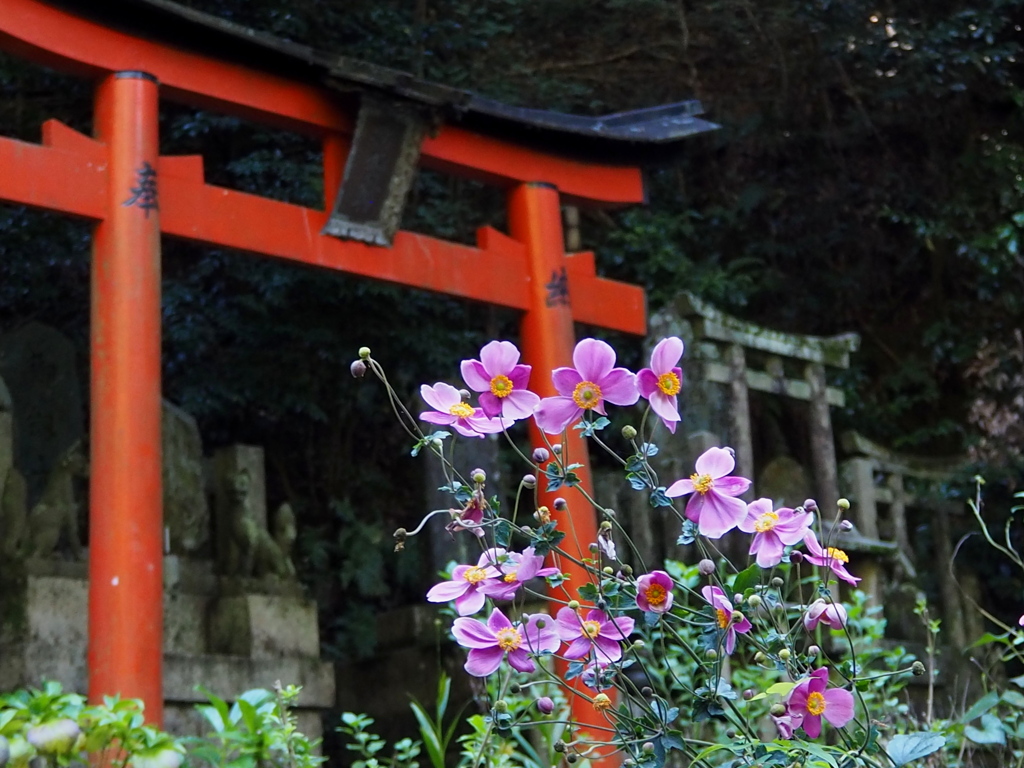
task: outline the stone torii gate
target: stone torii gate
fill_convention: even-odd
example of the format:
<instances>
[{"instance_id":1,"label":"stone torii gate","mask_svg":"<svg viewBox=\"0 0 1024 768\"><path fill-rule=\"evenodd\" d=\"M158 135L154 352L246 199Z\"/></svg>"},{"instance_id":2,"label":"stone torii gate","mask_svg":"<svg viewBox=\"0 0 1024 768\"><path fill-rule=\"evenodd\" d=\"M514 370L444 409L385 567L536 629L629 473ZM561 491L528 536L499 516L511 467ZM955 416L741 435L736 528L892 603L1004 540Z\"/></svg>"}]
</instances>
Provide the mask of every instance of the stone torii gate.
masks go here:
<instances>
[{"instance_id":1,"label":"stone torii gate","mask_svg":"<svg viewBox=\"0 0 1024 768\"><path fill-rule=\"evenodd\" d=\"M575 321L638 335L647 329L643 290L596 276L593 253L564 253L561 205L618 206L645 201L640 165L683 138L716 127L697 118L699 103L689 102L598 119L519 109L264 35L163 0L2 0L0 50L95 82L94 133L87 137L52 119L43 124L41 145L0 137L0 200L82 218L94 224L91 319L91 444L88 668L90 700L111 694L144 699L151 722L162 721L162 601L160 236L164 235L298 262L520 310L524 357L535 369L534 384L541 396L555 394L546 371L571 362ZM159 155L158 110L162 98L310 135L323 142L325 205L321 211L205 184L202 157ZM509 234L484 226L474 248L398 230L402 203L417 165L495 185L507 191ZM595 515L577 505L573 523L579 542L596 541ZM567 448L582 461L586 446L572 430Z\"/></svg>"}]
</instances>

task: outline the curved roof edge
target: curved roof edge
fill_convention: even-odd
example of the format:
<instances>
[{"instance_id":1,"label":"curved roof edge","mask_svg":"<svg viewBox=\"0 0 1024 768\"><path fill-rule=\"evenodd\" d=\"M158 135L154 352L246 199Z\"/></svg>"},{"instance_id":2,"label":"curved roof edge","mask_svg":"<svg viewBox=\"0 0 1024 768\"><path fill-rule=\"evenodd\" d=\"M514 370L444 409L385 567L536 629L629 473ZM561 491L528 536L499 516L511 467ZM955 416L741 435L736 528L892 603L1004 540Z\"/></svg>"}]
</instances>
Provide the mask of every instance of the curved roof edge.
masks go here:
<instances>
[{"instance_id":1,"label":"curved roof edge","mask_svg":"<svg viewBox=\"0 0 1024 768\"><path fill-rule=\"evenodd\" d=\"M601 160L637 163L661 159L675 152L683 139L716 129L720 126L700 118L702 105L695 100L594 117L513 106L475 95L471 92L419 79L406 72L304 46L167 0L43 0L48 3L111 28L204 53L305 82L317 83L336 92L345 99L366 91L401 100L431 112L444 120L482 133L565 154L581 156L601 154Z\"/></svg>"}]
</instances>

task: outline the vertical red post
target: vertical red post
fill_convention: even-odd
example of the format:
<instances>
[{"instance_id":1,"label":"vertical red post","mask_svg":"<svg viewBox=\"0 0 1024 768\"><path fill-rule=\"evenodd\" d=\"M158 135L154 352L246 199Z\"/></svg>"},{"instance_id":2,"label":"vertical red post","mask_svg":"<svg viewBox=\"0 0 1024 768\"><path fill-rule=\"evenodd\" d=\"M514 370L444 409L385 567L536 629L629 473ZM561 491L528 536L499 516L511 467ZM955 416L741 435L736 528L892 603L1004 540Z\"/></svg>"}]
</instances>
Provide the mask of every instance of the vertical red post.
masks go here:
<instances>
[{"instance_id":1,"label":"vertical red post","mask_svg":"<svg viewBox=\"0 0 1024 768\"><path fill-rule=\"evenodd\" d=\"M160 239L158 181L158 85L155 78L143 72L119 72L106 77L98 86L95 105L95 133L108 149L106 218L94 229L91 318L91 426L89 592L89 699L97 703L107 694L144 700L148 722L161 725L163 713L162 676L163 605L162 574L161 379Z\"/></svg>"},{"instance_id":2,"label":"vertical red post","mask_svg":"<svg viewBox=\"0 0 1024 768\"><path fill-rule=\"evenodd\" d=\"M534 367L530 387L542 397L557 396L550 374L556 367L571 366L575 339L570 296L564 293L564 245L559 192L549 184L533 183L517 186L510 194L508 211L510 234L526 246L530 291L530 308L523 316L521 331L524 361ZM597 523L594 509L583 495L570 489L549 493L543 490L545 482L542 476L539 481L541 504L548 506L566 536L560 547L579 561L592 556L588 545L597 542ZM586 443L579 431L569 428L562 444L562 455L566 463L580 463L584 466L575 470L581 480L581 487L591 496L593 490ZM582 696L572 696L572 715L581 730L587 731L589 726L598 726L589 732L598 740L611 739L608 720ZM576 588L590 580L586 570L572 562L562 561L557 565L571 576L566 586L574 598ZM530 421L533 446L545 445L545 438L534 421ZM568 514L554 511L554 499L563 496L568 502ZM571 684L589 697L593 694L578 678ZM564 601L565 591L560 586L553 594ZM597 765L612 763L598 760ZM564 664L559 672L565 674Z\"/></svg>"}]
</instances>

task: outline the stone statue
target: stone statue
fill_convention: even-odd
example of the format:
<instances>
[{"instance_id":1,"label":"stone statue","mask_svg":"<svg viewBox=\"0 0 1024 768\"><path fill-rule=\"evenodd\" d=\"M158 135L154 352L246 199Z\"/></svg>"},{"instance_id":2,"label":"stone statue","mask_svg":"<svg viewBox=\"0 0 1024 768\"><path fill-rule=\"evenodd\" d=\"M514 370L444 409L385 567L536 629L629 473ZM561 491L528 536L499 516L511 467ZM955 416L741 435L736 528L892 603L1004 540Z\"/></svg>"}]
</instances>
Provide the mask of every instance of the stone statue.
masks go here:
<instances>
[{"instance_id":1,"label":"stone statue","mask_svg":"<svg viewBox=\"0 0 1024 768\"><path fill-rule=\"evenodd\" d=\"M0 553L6 558L16 557L20 554L27 521L27 484L23 475L15 467L10 467L2 485L3 491L0 497Z\"/></svg>"},{"instance_id":2,"label":"stone statue","mask_svg":"<svg viewBox=\"0 0 1024 768\"><path fill-rule=\"evenodd\" d=\"M79 506L75 500L74 482L75 478L88 476L88 459L79 439L67 449L50 472L41 497L28 515L28 539L25 553L28 557L41 558L51 557L56 551L63 535L69 552L75 560L81 559L83 553L79 532L78 520Z\"/></svg>"},{"instance_id":3,"label":"stone statue","mask_svg":"<svg viewBox=\"0 0 1024 768\"><path fill-rule=\"evenodd\" d=\"M232 477L228 492L228 543L224 569L225 575L246 578L270 576L293 579L295 570L290 558L282 549L282 544L290 551L295 539L295 526L294 515L289 505L285 504L279 509L275 523L275 538L257 520L250 503L251 478L248 470L242 468Z\"/></svg>"}]
</instances>

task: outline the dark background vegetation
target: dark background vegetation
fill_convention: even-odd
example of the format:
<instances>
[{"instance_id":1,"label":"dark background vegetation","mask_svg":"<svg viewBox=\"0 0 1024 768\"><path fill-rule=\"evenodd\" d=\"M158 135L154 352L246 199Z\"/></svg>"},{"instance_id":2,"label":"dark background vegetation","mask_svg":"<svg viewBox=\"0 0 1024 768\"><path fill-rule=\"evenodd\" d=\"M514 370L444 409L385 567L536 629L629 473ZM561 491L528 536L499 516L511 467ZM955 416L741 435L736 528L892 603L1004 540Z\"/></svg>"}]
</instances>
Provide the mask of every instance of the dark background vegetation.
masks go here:
<instances>
[{"instance_id":1,"label":"dark background vegetation","mask_svg":"<svg viewBox=\"0 0 1024 768\"><path fill-rule=\"evenodd\" d=\"M836 419L895 449L940 455L973 449L996 489L1012 490L1020 476L1024 270L1020 250L1024 213L1020 0L865 2L750 0L189 0L188 5L277 35L518 104L592 115L699 97L722 131L690 141L682 157L650 174L650 206L615 212L583 211L584 247L596 249L605 274L647 286L653 310L682 289L696 292L733 314L785 330L818 335L856 330L864 341L846 380L849 407ZM496 335L515 337L515 318L503 312L274 261L167 241L164 245L164 368L166 397L198 416L207 448L239 441L266 446L270 500L292 500L303 528L301 572L323 608L324 648L336 658L354 658L372 649L371 616L379 609L419 598L415 547L397 560L390 555L390 531L421 514L421 480L375 386L348 377L348 364L362 344L374 349L402 393L454 373L456 362ZM76 339L87 371L89 230L78 223L13 207L0 207L0 332L35 318L58 327ZM209 181L314 206L323 199L318 145L230 118L166 104L160 129L163 153L203 153ZM56 117L89 132L92 86L0 56L0 133L36 141L41 120ZM456 179L425 173L418 180L402 227L466 242L481 223L504 226L503 200L495 193ZM639 344L622 348L629 362L639 362Z\"/></svg>"}]
</instances>

